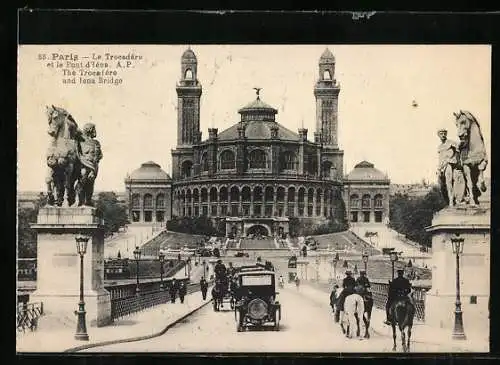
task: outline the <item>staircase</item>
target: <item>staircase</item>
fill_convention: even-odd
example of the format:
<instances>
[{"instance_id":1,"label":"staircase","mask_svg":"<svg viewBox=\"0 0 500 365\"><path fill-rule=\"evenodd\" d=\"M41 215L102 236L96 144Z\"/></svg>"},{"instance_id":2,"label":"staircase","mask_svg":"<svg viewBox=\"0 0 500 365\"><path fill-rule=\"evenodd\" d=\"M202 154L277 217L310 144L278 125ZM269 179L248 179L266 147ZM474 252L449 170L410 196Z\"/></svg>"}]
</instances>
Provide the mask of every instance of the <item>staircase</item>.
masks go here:
<instances>
[{"instance_id":1,"label":"staircase","mask_svg":"<svg viewBox=\"0 0 500 365\"><path fill-rule=\"evenodd\" d=\"M241 241L240 248L244 250L253 249L276 249L276 247L273 239L256 239L242 238Z\"/></svg>"}]
</instances>

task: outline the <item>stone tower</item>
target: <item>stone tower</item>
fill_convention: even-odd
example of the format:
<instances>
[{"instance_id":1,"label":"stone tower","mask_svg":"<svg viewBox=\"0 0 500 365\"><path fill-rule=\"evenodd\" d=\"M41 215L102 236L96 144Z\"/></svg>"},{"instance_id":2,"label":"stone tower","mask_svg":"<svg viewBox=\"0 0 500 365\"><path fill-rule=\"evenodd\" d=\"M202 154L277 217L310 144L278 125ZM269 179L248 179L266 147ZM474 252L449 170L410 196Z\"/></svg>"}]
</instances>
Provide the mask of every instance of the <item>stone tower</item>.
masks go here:
<instances>
[{"instance_id":1,"label":"stone tower","mask_svg":"<svg viewBox=\"0 0 500 365\"><path fill-rule=\"evenodd\" d=\"M321 141L325 147L338 148L338 97L340 90L335 78L335 58L331 51L327 48L320 57L319 64L319 77L314 89L314 93L316 100L316 132L321 134L320 137Z\"/></svg>"},{"instance_id":2,"label":"stone tower","mask_svg":"<svg viewBox=\"0 0 500 365\"><path fill-rule=\"evenodd\" d=\"M183 54L181 60L181 79L176 88L178 99L178 129L177 146L190 146L201 141L200 122L200 100L202 92L202 87L197 78L197 57L189 47Z\"/></svg>"}]
</instances>

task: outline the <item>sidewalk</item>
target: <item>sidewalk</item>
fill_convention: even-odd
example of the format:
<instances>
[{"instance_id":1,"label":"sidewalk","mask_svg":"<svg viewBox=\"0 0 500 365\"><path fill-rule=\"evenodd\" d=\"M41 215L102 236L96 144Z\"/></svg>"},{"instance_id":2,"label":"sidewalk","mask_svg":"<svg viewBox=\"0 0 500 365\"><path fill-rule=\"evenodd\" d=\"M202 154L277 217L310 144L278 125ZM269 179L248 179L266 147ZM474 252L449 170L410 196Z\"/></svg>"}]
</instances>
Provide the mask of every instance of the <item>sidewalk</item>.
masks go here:
<instances>
[{"instance_id":1,"label":"sidewalk","mask_svg":"<svg viewBox=\"0 0 500 365\"><path fill-rule=\"evenodd\" d=\"M483 334L466 331L467 340L453 340L451 337L451 329L435 328L418 321L414 321L412 332L412 341L437 345L443 346L443 352L489 352L489 331ZM300 283L299 292L318 304L324 304L324 306L329 308L329 293L326 288L321 290L305 283ZM392 337L392 327L384 324L386 311L373 307L370 326L373 331L383 336Z\"/></svg>"},{"instance_id":2,"label":"sidewalk","mask_svg":"<svg viewBox=\"0 0 500 365\"><path fill-rule=\"evenodd\" d=\"M16 336L16 352L62 352L67 351L71 352L106 344L134 341L154 337L162 334L173 325L210 302L210 295L204 302L200 291L186 295L183 305L177 300L175 304L169 303L161 305L115 320L111 325L103 327L86 327L90 341L78 341L74 339L76 327L68 327L56 331L44 330L43 317L41 317L38 329L34 332L21 333Z\"/></svg>"}]
</instances>

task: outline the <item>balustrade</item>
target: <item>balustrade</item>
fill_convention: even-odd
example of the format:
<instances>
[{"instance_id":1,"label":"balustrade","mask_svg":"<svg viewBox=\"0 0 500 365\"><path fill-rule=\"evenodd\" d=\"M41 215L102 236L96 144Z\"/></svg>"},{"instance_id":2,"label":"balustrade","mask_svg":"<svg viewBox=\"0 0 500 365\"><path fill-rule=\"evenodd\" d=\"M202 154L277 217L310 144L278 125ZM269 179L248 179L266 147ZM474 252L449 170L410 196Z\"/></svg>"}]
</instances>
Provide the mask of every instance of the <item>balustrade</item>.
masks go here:
<instances>
[{"instance_id":1,"label":"balustrade","mask_svg":"<svg viewBox=\"0 0 500 365\"><path fill-rule=\"evenodd\" d=\"M28 328L33 331L36 330L38 318L43 315L43 303L19 303L17 306L16 318L17 330L21 332L25 332Z\"/></svg>"}]
</instances>

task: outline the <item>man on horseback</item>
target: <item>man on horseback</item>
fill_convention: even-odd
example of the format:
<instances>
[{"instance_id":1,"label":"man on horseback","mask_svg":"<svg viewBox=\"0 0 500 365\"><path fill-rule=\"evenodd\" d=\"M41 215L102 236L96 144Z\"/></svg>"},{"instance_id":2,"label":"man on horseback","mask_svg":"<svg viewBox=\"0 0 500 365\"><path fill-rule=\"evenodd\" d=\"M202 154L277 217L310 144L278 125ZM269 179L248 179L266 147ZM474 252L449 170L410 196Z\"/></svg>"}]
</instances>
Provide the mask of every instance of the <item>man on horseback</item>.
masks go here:
<instances>
[{"instance_id":1,"label":"man on horseback","mask_svg":"<svg viewBox=\"0 0 500 365\"><path fill-rule=\"evenodd\" d=\"M352 273L349 269L345 273L346 277L343 280L343 281L342 285L343 289L337 301L337 305L338 311L342 311L344 310L344 306L345 298L349 295L353 294L355 291L356 282L352 275Z\"/></svg>"},{"instance_id":2,"label":"man on horseback","mask_svg":"<svg viewBox=\"0 0 500 365\"><path fill-rule=\"evenodd\" d=\"M404 274L404 270L400 268L397 272L397 277L393 280L391 282L389 286L388 299L386 305L386 319L384 323L388 325L392 325L392 319L390 315L390 309L392 304L396 298L405 297L412 301L408 296L411 292L412 286L409 280L403 276Z\"/></svg>"},{"instance_id":3,"label":"man on horseback","mask_svg":"<svg viewBox=\"0 0 500 365\"><path fill-rule=\"evenodd\" d=\"M360 275L356 280L356 286L358 286L365 290L362 292L366 292L371 286L370 282L366 275L366 271L362 270L360 271Z\"/></svg>"}]
</instances>

